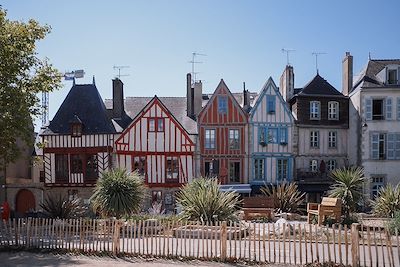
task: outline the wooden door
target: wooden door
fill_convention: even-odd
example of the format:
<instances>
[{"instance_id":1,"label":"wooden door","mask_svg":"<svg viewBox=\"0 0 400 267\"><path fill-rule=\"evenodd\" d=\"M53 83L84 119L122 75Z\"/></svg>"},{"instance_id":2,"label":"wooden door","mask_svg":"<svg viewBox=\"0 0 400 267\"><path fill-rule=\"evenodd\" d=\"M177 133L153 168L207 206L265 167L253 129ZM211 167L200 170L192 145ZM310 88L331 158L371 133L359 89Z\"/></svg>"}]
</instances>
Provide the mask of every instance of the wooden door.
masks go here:
<instances>
[{"instance_id":1,"label":"wooden door","mask_svg":"<svg viewBox=\"0 0 400 267\"><path fill-rule=\"evenodd\" d=\"M16 212L22 215L29 211L30 209L34 210L35 208L35 198L33 194L30 190L25 189L21 189L17 194L16 199Z\"/></svg>"}]
</instances>

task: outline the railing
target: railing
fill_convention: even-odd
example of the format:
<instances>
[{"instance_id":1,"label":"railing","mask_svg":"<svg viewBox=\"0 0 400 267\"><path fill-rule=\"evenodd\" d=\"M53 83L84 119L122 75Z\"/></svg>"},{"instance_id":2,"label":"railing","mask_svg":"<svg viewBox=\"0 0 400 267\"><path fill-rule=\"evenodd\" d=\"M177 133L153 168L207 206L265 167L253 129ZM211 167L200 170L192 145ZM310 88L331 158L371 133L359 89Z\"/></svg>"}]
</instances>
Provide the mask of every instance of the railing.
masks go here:
<instances>
[{"instance_id":1,"label":"railing","mask_svg":"<svg viewBox=\"0 0 400 267\"><path fill-rule=\"evenodd\" d=\"M57 220L51 219L27 218L0 222L0 247L18 247L24 249L31 249L35 248L94 253L109 253L115 255L139 255L155 257L179 257L209 260L234 261L238 260L275 263L300 264L329 261L354 266L369 266L373 267L386 266L400 266L400 245L398 233L390 234L386 228L366 227L355 223L350 228L339 226L333 228L302 223L277 225L272 223L261 223L245 222L239 223L221 222L214 225L198 222L185 222L150 220L138 221L76 219Z\"/></svg>"},{"instance_id":2,"label":"railing","mask_svg":"<svg viewBox=\"0 0 400 267\"><path fill-rule=\"evenodd\" d=\"M304 169L297 169L296 172L296 180L299 181L303 180L308 181L312 180L310 181L316 180L320 181L321 179L325 181L331 181L331 178L329 178L328 172L323 172L317 171L315 172Z\"/></svg>"}]
</instances>

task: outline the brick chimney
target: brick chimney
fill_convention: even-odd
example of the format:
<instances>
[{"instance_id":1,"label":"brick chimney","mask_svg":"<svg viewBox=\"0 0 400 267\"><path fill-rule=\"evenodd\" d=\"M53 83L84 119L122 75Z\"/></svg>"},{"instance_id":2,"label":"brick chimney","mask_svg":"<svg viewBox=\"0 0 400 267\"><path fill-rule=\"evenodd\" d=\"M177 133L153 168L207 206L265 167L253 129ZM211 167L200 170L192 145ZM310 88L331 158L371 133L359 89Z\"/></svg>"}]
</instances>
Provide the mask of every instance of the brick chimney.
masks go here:
<instances>
[{"instance_id":1,"label":"brick chimney","mask_svg":"<svg viewBox=\"0 0 400 267\"><path fill-rule=\"evenodd\" d=\"M250 93L247 89L246 91L245 82L243 82L243 109L247 112L251 111L250 110Z\"/></svg>"},{"instance_id":2,"label":"brick chimney","mask_svg":"<svg viewBox=\"0 0 400 267\"><path fill-rule=\"evenodd\" d=\"M199 114L202 109L202 82L200 81L196 81L198 82L195 82L193 90L193 115L196 120Z\"/></svg>"},{"instance_id":3,"label":"brick chimney","mask_svg":"<svg viewBox=\"0 0 400 267\"><path fill-rule=\"evenodd\" d=\"M192 87L192 83L191 74L189 73L187 73L186 79L187 95L186 93L187 99L187 116L193 118L194 116L193 104L194 100L194 91Z\"/></svg>"},{"instance_id":4,"label":"brick chimney","mask_svg":"<svg viewBox=\"0 0 400 267\"><path fill-rule=\"evenodd\" d=\"M120 79L116 78L112 80L113 82L113 118L122 118L122 117L124 113L124 106L123 87L123 83Z\"/></svg>"},{"instance_id":5,"label":"brick chimney","mask_svg":"<svg viewBox=\"0 0 400 267\"><path fill-rule=\"evenodd\" d=\"M342 91L343 95L348 96L352 88L353 84L353 56L349 53L351 52L346 52L344 58L342 62Z\"/></svg>"},{"instance_id":6,"label":"brick chimney","mask_svg":"<svg viewBox=\"0 0 400 267\"><path fill-rule=\"evenodd\" d=\"M287 65L285 69L280 78L280 85L279 90L285 101L287 102L293 97L294 93L294 73L293 66Z\"/></svg>"}]
</instances>

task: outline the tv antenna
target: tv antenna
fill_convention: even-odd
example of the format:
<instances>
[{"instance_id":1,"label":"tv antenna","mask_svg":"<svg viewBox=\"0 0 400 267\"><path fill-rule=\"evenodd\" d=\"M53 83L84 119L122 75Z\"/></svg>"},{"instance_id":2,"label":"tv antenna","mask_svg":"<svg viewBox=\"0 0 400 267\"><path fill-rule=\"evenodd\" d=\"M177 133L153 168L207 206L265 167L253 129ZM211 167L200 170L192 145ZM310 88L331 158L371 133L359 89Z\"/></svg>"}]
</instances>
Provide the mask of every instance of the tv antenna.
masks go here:
<instances>
[{"instance_id":1,"label":"tv antenna","mask_svg":"<svg viewBox=\"0 0 400 267\"><path fill-rule=\"evenodd\" d=\"M318 57L319 55L328 54L324 52L312 52L312 55L316 56L315 57L315 61L317 74L319 73L318 64Z\"/></svg>"},{"instance_id":2,"label":"tv antenna","mask_svg":"<svg viewBox=\"0 0 400 267\"><path fill-rule=\"evenodd\" d=\"M120 77L127 76L129 76L129 74L121 74L121 70L125 68L129 68L131 66L115 66L114 64L113 69L116 70L117 68L118 72L118 75L115 76L118 77L120 80Z\"/></svg>"},{"instance_id":3,"label":"tv antenna","mask_svg":"<svg viewBox=\"0 0 400 267\"><path fill-rule=\"evenodd\" d=\"M282 53L286 53L287 59L287 65L290 65L289 56L290 53L295 51L297 50L291 49L287 49L283 48L281 49Z\"/></svg>"},{"instance_id":4,"label":"tv antenna","mask_svg":"<svg viewBox=\"0 0 400 267\"><path fill-rule=\"evenodd\" d=\"M192 60L188 62L191 63L192 67L192 73L191 71L192 79L192 84L193 84L197 81L196 76L198 73L199 72L195 72L195 66L196 64L200 64L204 63L200 61L196 61L196 57L199 56L208 56L205 54L198 53L196 52L192 52Z\"/></svg>"}]
</instances>

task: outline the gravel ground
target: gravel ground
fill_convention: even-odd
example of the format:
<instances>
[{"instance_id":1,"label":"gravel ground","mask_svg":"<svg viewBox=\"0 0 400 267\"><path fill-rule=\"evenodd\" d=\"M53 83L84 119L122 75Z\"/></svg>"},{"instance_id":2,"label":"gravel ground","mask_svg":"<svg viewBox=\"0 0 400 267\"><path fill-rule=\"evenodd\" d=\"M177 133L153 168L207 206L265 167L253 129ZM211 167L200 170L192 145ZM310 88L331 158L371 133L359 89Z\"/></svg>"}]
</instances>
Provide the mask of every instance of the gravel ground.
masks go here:
<instances>
[{"instance_id":1,"label":"gravel ground","mask_svg":"<svg viewBox=\"0 0 400 267\"><path fill-rule=\"evenodd\" d=\"M190 261L178 261L159 259L120 258L90 256L63 254L40 253L20 252L0 252L0 257L1 261L0 266L5 267L18 266L25 267L37 266L41 267L50 266L55 266L59 267L64 266L100 267L107 266L116 266L121 267L125 266L134 267L147 267L151 266L170 267L181 267L185 266L200 267L208 267L249 266L245 264L226 264L214 262ZM272 264L268 265L250 265L253 266L283 267L286 265L275 265Z\"/></svg>"}]
</instances>

